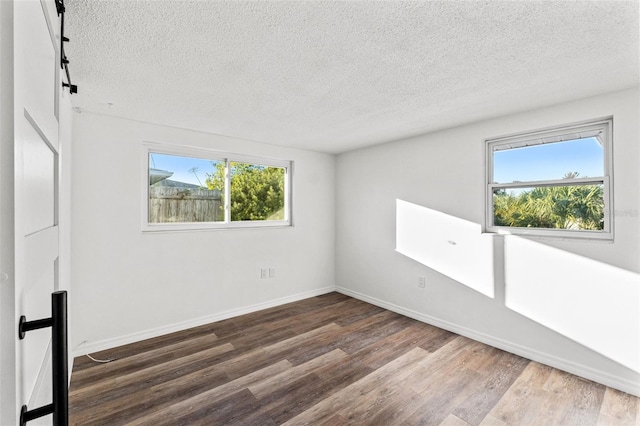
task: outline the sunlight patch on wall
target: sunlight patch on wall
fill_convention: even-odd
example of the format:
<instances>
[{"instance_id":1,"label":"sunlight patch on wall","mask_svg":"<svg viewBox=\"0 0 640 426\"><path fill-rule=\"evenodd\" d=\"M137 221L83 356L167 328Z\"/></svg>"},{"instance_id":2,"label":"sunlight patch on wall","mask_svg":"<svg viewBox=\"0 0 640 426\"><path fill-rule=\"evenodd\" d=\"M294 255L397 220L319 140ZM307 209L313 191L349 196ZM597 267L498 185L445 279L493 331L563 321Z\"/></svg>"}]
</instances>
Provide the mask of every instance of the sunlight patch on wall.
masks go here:
<instances>
[{"instance_id":1,"label":"sunlight patch on wall","mask_svg":"<svg viewBox=\"0 0 640 426\"><path fill-rule=\"evenodd\" d=\"M425 207L401 200L396 200L396 251L491 298L494 298L494 275L493 242L491 235L483 235L479 224L462 219Z\"/></svg>"},{"instance_id":2,"label":"sunlight patch on wall","mask_svg":"<svg viewBox=\"0 0 640 426\"><path fill-rule=\"evenodd\" d=\"M509 235L504 238L506 291L505 302L507 307L635 371L640 372L640 275L629 271L516 236Z\"/></svg>"}]
</instances>

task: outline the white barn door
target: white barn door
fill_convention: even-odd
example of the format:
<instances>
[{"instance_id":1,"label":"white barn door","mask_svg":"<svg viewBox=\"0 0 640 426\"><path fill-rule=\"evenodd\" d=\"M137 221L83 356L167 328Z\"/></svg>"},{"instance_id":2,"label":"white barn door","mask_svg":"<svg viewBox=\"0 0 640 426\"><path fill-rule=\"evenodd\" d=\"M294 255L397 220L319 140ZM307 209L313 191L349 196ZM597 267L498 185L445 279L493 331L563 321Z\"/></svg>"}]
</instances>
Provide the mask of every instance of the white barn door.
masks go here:
<instances>
[{"instance_id":1,"label":"white barn door","mask_svg":"<svg viewBox=\"0 0 640 426\"><path fill-rule=\"evenodd\" d=\"M59 289L59 150L59 104L60 90L58 21L53 0L20 0L11 2L13 33L13 130L13 256L6 255L2 258L11 262L7 270L4 284L13 288L1 293L0 309L1 327L0 350L4 361L14 353L13 363L3 366L2 375L0 424L14 424L18 420L20 407L25 404L32 409L51 403L51 328L28 332L24 340L18 340L17 329L18 318L24 314L28 321L51 317L51 293ZM51 424L51 415L28 424ZM3 145L7 140L7 129L3 129ZM3 110L10 103L3 97ZM7 225L10 221L2 220L0 226ZM3 154L11 151L3 148ZM4 241L3 250L8 250ZM5 5L4 13L10 8ZM5 186L2 191L10 192ZM3 15L3 23L8 19ZM0 229L6 235L6 229Z\"/></svg>"}]
</instances>

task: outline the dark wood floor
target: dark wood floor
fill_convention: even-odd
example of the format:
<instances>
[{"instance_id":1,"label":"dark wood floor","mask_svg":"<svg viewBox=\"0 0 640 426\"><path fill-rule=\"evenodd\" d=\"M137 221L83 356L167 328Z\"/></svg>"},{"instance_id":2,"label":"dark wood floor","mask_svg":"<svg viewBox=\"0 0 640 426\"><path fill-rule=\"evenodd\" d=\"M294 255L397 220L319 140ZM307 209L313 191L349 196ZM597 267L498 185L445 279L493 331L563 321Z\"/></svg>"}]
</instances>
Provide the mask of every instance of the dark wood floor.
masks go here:
<instances>
[{"instance_id":1,"label":"dark wood floor","mask_svg":"<svg viewBox=\"0 0 640 426\"><path fill-rule=\"evenodd\" d=\"M379 425L640 425L640 404L635 397L508 353L337 293L324 295L94 354L98 358L118 358L109 364L98 364L85 357L75 358L70 390L70 423L78 425L254 425L301 424L324 425L358 424Z\"/></svg>"}]
</instances>

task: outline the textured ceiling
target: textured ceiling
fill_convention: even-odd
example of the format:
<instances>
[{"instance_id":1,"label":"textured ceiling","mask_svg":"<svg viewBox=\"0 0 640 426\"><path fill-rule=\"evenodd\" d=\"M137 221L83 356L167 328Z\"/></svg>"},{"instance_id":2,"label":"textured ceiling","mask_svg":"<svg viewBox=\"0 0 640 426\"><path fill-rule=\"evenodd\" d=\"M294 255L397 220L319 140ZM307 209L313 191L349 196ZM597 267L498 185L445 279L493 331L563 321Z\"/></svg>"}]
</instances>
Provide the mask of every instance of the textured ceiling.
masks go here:
<instances>
[{"instance_id":1,"label":"textured ceiling","mask_svg":"<svg viewBox=\"0 0 640 426\"><path fill-rule=\"evenodd\" d=\"M71 39L66 48L73 83L79 85L79 94L72 96L73 105L85 110L293 147L336 153L475 121L639 85L639 7L637 1L424 1L418 2L342 1L211 1L67 0L66 33Z\"/></svg>"}]
</instances>

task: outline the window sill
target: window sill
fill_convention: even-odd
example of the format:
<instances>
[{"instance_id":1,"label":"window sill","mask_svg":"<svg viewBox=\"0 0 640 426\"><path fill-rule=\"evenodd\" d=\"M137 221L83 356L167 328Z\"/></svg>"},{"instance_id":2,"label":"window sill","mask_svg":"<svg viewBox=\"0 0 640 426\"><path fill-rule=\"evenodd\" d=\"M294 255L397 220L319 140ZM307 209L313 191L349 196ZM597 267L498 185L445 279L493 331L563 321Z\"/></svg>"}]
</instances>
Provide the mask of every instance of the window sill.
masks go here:
<instances>
[{"instance_id":1,"label":"window sill","mask_svg":"<svg viewBox=\"0 0 640 426\"><path fill-rule=\"evenodd\" d=\"M482 234L497 236L503 236L510 235L535 239L544 239L570 241L582 241L593 242L614 243L614 238L613 233L609 232L578 231L562 230L557 231L553 230L529 230L522 228L511 229L495 228L487 228Z\"/></svg>"},{"instance_id":2,"label":"window sill","mask_svg":"<svg viewBox=\"0 0 640 426\"><path fill-rule=\"evenodd\" d=\"M244 222L217 224L186 223L180 224L153 224L143 225L142 232L144 234L168 233L183 232L221 231L249 229L277 229L292 228L293 224L286 221L273 221L269 223L259 222L255 223L251 222Z\"/></svg>"}]
</instances>

